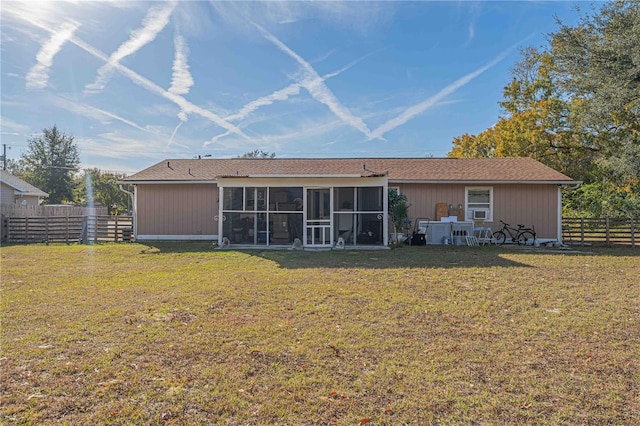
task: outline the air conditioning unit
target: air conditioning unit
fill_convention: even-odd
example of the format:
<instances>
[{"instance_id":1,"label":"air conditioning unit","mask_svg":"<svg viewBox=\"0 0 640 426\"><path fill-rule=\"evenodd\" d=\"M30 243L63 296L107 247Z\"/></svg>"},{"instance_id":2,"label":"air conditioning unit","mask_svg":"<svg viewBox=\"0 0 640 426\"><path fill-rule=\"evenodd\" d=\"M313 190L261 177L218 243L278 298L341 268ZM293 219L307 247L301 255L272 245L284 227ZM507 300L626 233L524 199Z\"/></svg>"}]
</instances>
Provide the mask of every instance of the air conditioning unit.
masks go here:
<instances>
[{"instance_id":1,"label":"air conditioning unit","mask_svg":"<svg viewBox=\"0 0 640 426\"><path fill-rule=\"evenodd\" d=\"M486 220L488 217L488 211L486 210L473 210L473 219L476 220Z\"/></svg>"}]
</instances>

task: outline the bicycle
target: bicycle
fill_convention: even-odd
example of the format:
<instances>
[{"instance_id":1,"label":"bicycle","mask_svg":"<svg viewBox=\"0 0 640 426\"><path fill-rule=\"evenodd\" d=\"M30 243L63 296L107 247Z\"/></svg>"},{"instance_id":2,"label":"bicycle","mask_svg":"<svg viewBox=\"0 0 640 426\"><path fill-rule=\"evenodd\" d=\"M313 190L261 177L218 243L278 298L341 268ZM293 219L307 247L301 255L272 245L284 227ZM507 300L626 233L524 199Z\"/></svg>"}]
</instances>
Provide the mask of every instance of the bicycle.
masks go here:
<instances>
[{"instance_id":1,"label":"bicycle","mask_svg":"<svg viewBox=\"0 0 640 426\"><path fill-rule=\"evenodd\" d=\"M503 225L501 229L493 233L493 238L496 244L500 245L504 244L507 238L507 233L512 243L516 243L519 245L533 245L536 239L536 235L534 227L528 228L521 224L517 224L517 228L510 225L501 220L500 221Z\"/></svg>"}]
</instances>

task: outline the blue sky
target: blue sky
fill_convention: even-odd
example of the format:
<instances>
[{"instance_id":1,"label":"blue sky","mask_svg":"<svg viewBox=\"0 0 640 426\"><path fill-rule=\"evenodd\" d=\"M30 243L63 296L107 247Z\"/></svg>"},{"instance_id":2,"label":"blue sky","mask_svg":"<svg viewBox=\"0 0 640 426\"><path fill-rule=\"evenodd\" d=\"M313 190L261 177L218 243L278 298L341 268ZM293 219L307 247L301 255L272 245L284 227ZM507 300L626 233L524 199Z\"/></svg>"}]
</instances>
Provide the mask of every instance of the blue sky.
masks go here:
<instances>
[{"instance_id":1,"label":"blue sky","mask_svg":"<svg viewBox=\"0 0 640 426\"><path fill-rule=\"evenodd\" d=\"M577 21L576 3L586 12L589 3L561 2L215 2L197 1L151 2L73 1L18 2L1 1L1 139L10 147L8 158L19 158L33 135L54 124L75 138L80 150L82 167L96 167L107 171L134 172L167 158L193 158L198 155L231 158L256 149L277 153L277 157L444 157L450 151L453 138L465 133L478 133L495 124L501 113L498 103L522 48L546 46L547 34L557 29L555 17L571 25Z\"/></svg>"}]
</instances>

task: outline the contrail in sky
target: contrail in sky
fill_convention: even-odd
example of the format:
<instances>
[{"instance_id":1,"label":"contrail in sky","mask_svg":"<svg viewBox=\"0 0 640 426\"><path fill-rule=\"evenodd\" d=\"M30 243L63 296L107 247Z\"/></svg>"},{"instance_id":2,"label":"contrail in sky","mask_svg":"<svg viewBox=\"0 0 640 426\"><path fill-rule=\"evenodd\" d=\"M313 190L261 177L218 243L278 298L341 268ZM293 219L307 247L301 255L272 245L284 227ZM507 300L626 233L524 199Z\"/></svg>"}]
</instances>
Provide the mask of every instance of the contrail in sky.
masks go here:
<instances>
[{"instance_id":1,"label":"contrail in sky","mask_svg":"<svg viewBox=\"0 0 640 426\"><path fill-rule=\"evenodd\" d=\"M37 64L33 66L26 76L26 89L37 89L46 87L49 79L49 70L52 65L55 55L60 51L62 47L73 35L79 24L68 22L61 24L58 30L52 32L51 38L43 44L36 56Z\"/></svg>"},{"instance_id":2,"label":"contrail in sky","mask_svg":"<svg viewBox=\"0 0 640 426\"><path fill-rule=\"evenodd\" d=\"M284 88L250 102L243 107L238 112L224 117L226 120L233 121L241 120L245 118L260 107L270 105L276 101L282 101L286 100L291 96L298 95L303 85L301 80ZM353 61L335 72L327 74L321 77L322 81L335 77L349 69L368 57L378 52L379 50L367 54Z\"/></svg>"},{"instance_id":3,"label":"contrail in sky","mask_svg":"<svg viewBox=\"0 0 640 426\"><path fill-rule=\"evenodd\" d=\"M120 60L136 52L141 48L154 40L159 32L163 30L168 23L171 15L175 7L175 2L169 2L156 7L151 8L143 20L142 27L132 32L129 39L120 45L118 49L108 58L107 63L98 69L98 75L95 82L85 87L85 92L96 92L102 90L108 82L113 73L114 67L118 64Z\"/></svg>"},{"instance_id":4,"label":"contrail in sky","mask_svg":"<svg viewBox=\"0 0 640 426\"><path fill-rule=\"evenodd\" d=\"M181 120L177 126L175 128L171 136L167 145L168 146L169 146L173 143L173 139L175 136L179 128L183 125L186 120Z\"/></svg>"},{"instance_id":5,"label":"contrail in sky","mask_svg":"<svg viewBox=\"0 0 640 426\"><path fill-rule=\"evenodd\" d=\"M181 95L188 94L194 83L191 73L189 71L189 66L187 62L187 58L189 51L183 36L178 33L176 33L174 37L175 55L172 69L173 71L171 85L168 90L169 92Z\"/></svg>"},{"instance_id":6,"label":"contrail in sky","mask_svg":"<svg viewBox=\"0 0 640 426\"><path fill-rule=\"evenodd\" d=\"M324 79L319 75L311 65L277 38L256 23L252 23L262 34L265 38L274 44L282 51L297 61L303 67L306 72L306 77L301 81L301 85L310 93L313 98L325 105L338 117L346 124L350 125L369 137L371 132L361 118L354 116L347 108L343 106L331 91L324 83Z\"/></svg>"},{"instance_id":7,"label":"contrail in sky","mask_svg":"<svg viewBox=\"0 0 640 426\"><path fill-rule=\"evenodd\" d=\"M382 138L384 134L404 124L416 116L422 113L436 104L441 100L467 84L483 73L496 65L507 57L516 46L522 43L522 41L517 44L506 49L490 62L478 69L453 82L442 89L435 95L415 105L410 107L396 117L386 122L372 131L369 139Z\"/></svg>"},{"instance_id":8,"label":"contrail in sky","mask_svg":"<svg viewBox=\"0 0 640 426\"><path fill-rule=\"evenodd\" d=\"M225 117L226 120L233 121L241 120L245 118L260 107L269 105L276 101L283 101L287 99L291 96L299 94L302 83L294 83L284 88L276 91L266 96L261 97L247 104L234 114Z\"/></svg>"},{"instance_id":9,"label":"contrail in sky","mask_svg":"<svg viewBox=\"0 0 640 426\"><path fill-rule=\"evenodd\" d=\"M209 120L223 128L248 140L253 140L236 126L223 119L218 115L191 103L179 95L171 93L156 84L119 63L114 63L113 67L129 78L133 82L151 92L167 99L179 106L184 113L191 113L199 115ZM109 57L104 53L78 38L72 35L68 40L93 56L106 62L109 62ZM37 21L25 19L30 23L51 33L56 32L48 26Z\"/></svg>"},{"instance_id":10,"label":"contrail in sky","mask_svg":"<svg viewBox=\"0 0 640 426\"><path fill-rule=\"evenodd\" d=\"M184 95L189 93L191 86L195 83L189 70L189 66L187 62L187 58L189 51L184 38L177 31L174 37L175 55L172 68L173 72L171 85L167 92L175 94ZM173 140L178 130L187 119L187 113L182 110L178 114L180 122L174 130L169 140L168 145L169 147L173 142Z\"/></svg>"},{"instance_id":11,"label":"contrail in sky","mask_svg":"<svg viewBox=\"0 0 640 426\"><path fill-rule=\"evenodd\" d=\"M211 140L204 142L202 146L203 148L209 145L217 143L218 141L219 140L231 134L232 133L228 131L224 133L219 135L214 136Z\"/></svg>"},{"instance_id":12,"label":"contrail in sky","mask_svg":"<svg viewBox=\"0 0 640 426\"><path fill-rule=\"evenodd\" d=\"M56 97L51 100L58 106L75 113L92 119L101 120L105 117L108 117L117 120L130 126L148 133L157 134L157 133L149 130L131 121L111 112L88 105L79 103L79 102L66 99L62 97Z\"/></svg>"},{"instance_id":13,"label":"contrail in sky","mask_svg":"<svg viewBox=\"0 0 640 426\"><path fill-rule=\"evenodd\" d=\"M244 138L249 140L252 139L236 126L219 117L218 115L191 103L181 96L176 94L171 93L149 80L130 69L120 64L115 64L114 67L133 82L153 93L163 97L171 101L180 107L182 111L199 115L209 120L223 128ZM103 53L76 37L72 37L70 41L89 53L105 61L109 58Z\"/></svg>"}]
</instances>

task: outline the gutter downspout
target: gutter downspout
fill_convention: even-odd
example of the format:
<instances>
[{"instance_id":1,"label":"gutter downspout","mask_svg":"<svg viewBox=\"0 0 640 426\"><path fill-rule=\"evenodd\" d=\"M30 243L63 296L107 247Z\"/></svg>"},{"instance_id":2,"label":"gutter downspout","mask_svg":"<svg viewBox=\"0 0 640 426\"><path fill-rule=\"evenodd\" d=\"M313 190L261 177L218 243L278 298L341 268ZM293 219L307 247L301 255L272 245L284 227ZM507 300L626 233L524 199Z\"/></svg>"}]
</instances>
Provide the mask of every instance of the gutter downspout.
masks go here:
<instances>
[{"instance_id":1,"label":"gutter downspout","mask_svg":"<svg viewBox=\"0 0 640 426\"><path fill-rule=\"evenodd\" d=\"M133 230L134 240L137 240L137 210L135 201L135 197L134 193L124 189L122 185L123 184L119 184L119 189L123 192L129 195L131 199L131 203L133 214Z\"/></svg>"},{"instance_id":2,"label":"gutter downspout","mask_svg":"<svg viewBox=\"0 0 640 426\"><path fill-rule=\"evenodd\" d=\"M222 247L223 235L224 227L223 229L224 222L223 203L224 197L223 199L224 193L224 187L220 186L218 188L218 213L217 217L218 223L218 239L217 241L218 247ZM265 200L266 203L269 200Z\"/></svg>"},{"instance_id":3,"label":"gutter downspout","mask_svg":"<svg viewBox=\"0 0 640 426\"><path fill-rule=\"evenodd\" d=\"M383 243L383 247L389 247L389 225L388 198L389 194L388 179L383 186ZM396 240L398 239L397 233L395 236Z\"/></svg>"}]
</instances>

